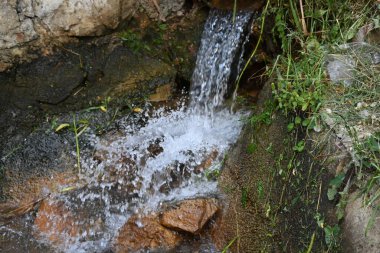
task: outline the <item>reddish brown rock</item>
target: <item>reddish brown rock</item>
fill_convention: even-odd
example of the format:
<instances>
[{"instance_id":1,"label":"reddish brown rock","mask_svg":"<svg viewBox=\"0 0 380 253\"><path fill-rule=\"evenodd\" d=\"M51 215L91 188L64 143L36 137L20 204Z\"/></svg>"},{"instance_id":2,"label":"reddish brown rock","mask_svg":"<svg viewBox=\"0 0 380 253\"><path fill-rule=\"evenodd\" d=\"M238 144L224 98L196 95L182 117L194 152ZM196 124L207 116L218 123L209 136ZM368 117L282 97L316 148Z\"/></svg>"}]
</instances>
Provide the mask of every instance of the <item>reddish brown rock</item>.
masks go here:
<instances>
[{"instance_id":1,"label":"reddish brown rock","mask_svg":"<svg viewBox=\"0 0 380 253\"><path fill-rule=\"evenodd\" d=\"M211 166L213 161L217 158L218 154L219 154L217 150L213 150L211 153L210 152L201 163L201 164L197 166L194 170L196 173L200 173L207 169Z\"/></svg>"},{"instance_id":2,"label":"reddish brown rock","mask_svg":"<svg viewBox=\"0 0 380 253\"><path fill-rule=\"evenodd\" d=\"M169 83L158 87L156 88L156 92L149 97L149 101L154 102L160 102L169 100L172 94L172 90L173 84Z\"/></svg>"},{"instance_id":3,"label":"reddish brown rock","mask_svg":"<svg viewBox=\"0 0 380 253\"><path fill-rule=\"evenodd\" d=\"M186 200L182 202L176 207L166 211L162 212L160 219L160 223L164 226L169 228L183 231L195 234L200 232L204 226L207 222L219 209L218 205L217 200L212 198L213 199L200 199Z\"/></svg>"},{"instance_id":4,"label":"reddish brown rock","mask_svg":"<svg viewBox=\"0 0 380 253\"><path fill-rule=\"evenodd\" d=\"M182 240L182 237L176 232L166 228L159 223L158 215L152 215L141 218L140 219L137 215L130 218L126 224L122 227L117 238L116 239L115 244L116 252L134 252L140 250L144 250L163 249L167 250L172 249Z\"/></svg>"},{"instance_id":5,"label":"reddish brown rock","mask_svg":"<svg viewBox=\"0 0 380 253\"><path fill-rule=\"evenodd\" d=\"M70 211L66 209L63 202L49 202L48 200L44 200L41 204L36 218L34 224L40 234L45 236L53 243L61 243L64 237L65 236L74 237L79 234L78 228L75 224L75 219Z\"/></svg>"},{"instance_id":6,"label":"reddish brown rock","mask_svg":"<svg viewBox=\"0 0 380 253\"><path fill-rule=\"evenodd\" d=\"M53 244L58 245L76 240L77 238L86 239L92 234L103 231L103 220L89 211L87 213L85 205L78 209L69 209L62 200L46 199L41 202L34 224L37 230L37 234L46 238Z\"/></svg>"}]
</instances>

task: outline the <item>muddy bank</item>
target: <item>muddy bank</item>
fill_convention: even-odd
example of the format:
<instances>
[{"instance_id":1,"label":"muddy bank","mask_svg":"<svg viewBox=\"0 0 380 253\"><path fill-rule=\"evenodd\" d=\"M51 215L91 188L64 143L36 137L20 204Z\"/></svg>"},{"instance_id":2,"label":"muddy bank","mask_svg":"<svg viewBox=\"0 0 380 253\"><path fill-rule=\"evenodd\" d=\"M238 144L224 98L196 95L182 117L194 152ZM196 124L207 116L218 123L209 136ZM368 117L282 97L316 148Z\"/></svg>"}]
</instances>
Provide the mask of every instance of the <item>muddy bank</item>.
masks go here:
<instances>
[{"instance_id":1,"label":"muddy bank","mask_svg":"<svg viewBox=\"0 0 380 253\"><path fill-rule=\"evenodd\" d=\"M223 249L227 245L233 241L231 248L233 252L298 252L307 249L311 243L312 252L320 252L326 247L323 230L318 225L315 219L316 215L322 216L326 225L335 224L336 219L331 215L334 211L334 204L327 199L328 181L335 176L322 168L319 160L311 155L312 146L307 143L307 148L301 152L295 152L294 147L298 139L305 134L301 132L294 134L287 132L287 118L279 112L275 111L270 86L267 82L259 96L257 106L247 124L239 140L233 150L229 152L225 167L219 179L219 187L226 197L226 208L217 221L219 228L214 232L213 237L219 249Z\"/></svg>"}]
</instances>

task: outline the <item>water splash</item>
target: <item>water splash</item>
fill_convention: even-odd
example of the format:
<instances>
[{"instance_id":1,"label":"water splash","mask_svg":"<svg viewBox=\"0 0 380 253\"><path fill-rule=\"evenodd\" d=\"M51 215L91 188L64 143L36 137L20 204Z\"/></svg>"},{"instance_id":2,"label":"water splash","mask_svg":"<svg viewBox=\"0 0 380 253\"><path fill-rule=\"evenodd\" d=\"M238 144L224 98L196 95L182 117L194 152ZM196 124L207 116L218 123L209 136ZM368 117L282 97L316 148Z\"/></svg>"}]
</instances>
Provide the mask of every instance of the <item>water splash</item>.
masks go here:
<instances>
[{"instance_id":1,"label":"water splash","mask_svg":"<svg viewBox=\"0 0 380 253\"><path fill-rule=\"evenodd\" d=\"M51 223L58 222L52 227L59 227L59 220L65 219L71 227L79 226L85 232L74 236L67 233L60 233L56 235L60 240L57 248L66 252L85 252L102 250L111 246L112 240L120 228L132 215L137 213L141 214L156 211L163 203L197 197L203 197L217 194L217 182L206 177L208 170L216 170L220 169L224 154L231 144L235 142L241 130L243 113L231 114L227 108L214 113L213 118L203 114L194 114L182 105L179 109L168 112L162 108L157 111L145 122L143 127L138 127L131 125L125 125L125 129L117 134L117 139L110 135L100 138L93 135L92 140L96 148L93 156L83 157L81 178L85 183L86 187L65 195L57 195L51 200L52 204L59 203L64 203L65 208L70 211L70 215L49 218ZM205 168L204 162L212 153L217 154L210 168ZM49 237L51 233L44 236Z\"/></svg>"}]
</instances>

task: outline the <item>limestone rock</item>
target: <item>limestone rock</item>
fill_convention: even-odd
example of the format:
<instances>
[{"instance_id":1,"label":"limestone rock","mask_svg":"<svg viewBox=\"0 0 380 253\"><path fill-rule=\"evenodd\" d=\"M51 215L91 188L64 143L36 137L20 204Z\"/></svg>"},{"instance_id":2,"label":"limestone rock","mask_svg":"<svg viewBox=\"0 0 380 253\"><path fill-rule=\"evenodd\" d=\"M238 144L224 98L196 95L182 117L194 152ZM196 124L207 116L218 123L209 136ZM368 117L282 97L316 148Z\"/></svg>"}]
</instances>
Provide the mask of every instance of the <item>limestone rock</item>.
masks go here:
<instances>
[{"instance_id":1,"label":"limestone rock","mask_svg":"<svg viewBox=\"0 0 380 253\"><path fill-rule=\"evenodd\" d=\"M164 20L170 15L174 13L175 14L181 10L185 3L185 0L159 0L161 1L155 0L156 1L148 0L141 0L141 5L150 18L155 19L159 19Z\"/></svg>"},{"instance_id":2,"label":"limestone rock","mask_svg":"<svg viewBox=\"0 0 380 253\"><path fill-rule=\"evenodd\" d=\"M173 249L181 240L181 236L174 231L169 230L160 224L156 215L152 215L141 218L140 219L137 215L130 218L126 224L120 229L119 234L116 240L115 244L116 252L134 252L140 250L169 249Z\"/></svg>"},{"instance_id":3,"label":"limestone rock","mask_svg":"<svg viewBox=\"0 0 380 253\"><path fill-rule=\"evenodd\" d=\"M75 0L71 1L57 0L52 0L48 1L44 0L37 0L33 2L33 8L35 11L35 15L40 19L42 24L49 29L49 31L56 35L83 36L92 36L101 35L108 29L115 29L118 25L122 16L125 17L130 15L134 5L135 1L131 0L125 0L121 1L117 0L109 0L105 1L97 0ZM122 8L128 8L127 10L123 10Z\"/></svg>"},{"instance_id":4,"label":"limestone rock","mask_svg":"<svg viewBox=\"0 0 380 253\"><path fill-rule=\"evenodd\" d=\"M194 234L200 232L204 226L210 219L219 209L218 204L216 199L200 199L186 200L179 203L177 207L173 208L162 213L160 219L160 223L164 226L169 228L183 231L188 232Z\"/></svg>"},{"instance_id":5,"label":"limestone rock","mask_svg":"<svg viewBox=\"0 0 380 253\"><path fill-rule=\"evenodd\" d=\"M343 228L343 252L347 252L358 253L362 252L371 253L380 252L380 222L379 218L375 218L373 226L366 232L367 227L372 215L375 210L371 208L363 206L363 199L359 197L359 192L356 192L350 195L349 201L346 207L346 215L344 219Z\"/></svg>"},{"instance_id":6,"label":"limestone rock","mask_svg":"<svg viewBox=\"0 0 380 253\"><path fill-rule=\"evenodd\" d=\"M0 49L4 49L11 48L18 45L28 42L37 38L38 36L34 29L32 20L25 15L19 14L16 6L16 1L9 0L5 0L0 3ZM20 1L24 3L26 1Z\"/></svg>"}]
</instances>

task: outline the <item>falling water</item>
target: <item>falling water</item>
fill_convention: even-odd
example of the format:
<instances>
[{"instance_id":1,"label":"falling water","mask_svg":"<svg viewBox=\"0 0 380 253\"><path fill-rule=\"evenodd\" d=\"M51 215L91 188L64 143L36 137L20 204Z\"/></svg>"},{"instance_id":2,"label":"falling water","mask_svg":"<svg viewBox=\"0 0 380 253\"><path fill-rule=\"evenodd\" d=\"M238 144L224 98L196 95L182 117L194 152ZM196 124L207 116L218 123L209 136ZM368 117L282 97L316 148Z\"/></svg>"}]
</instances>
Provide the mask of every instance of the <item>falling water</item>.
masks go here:
<instances>
[{"instance_id":1,"label":"falling water","mask_svg":"<svg viewBox=\"0 0 380 253\"><path fill-rule=\"evenodd\" d=\"M233 23L233 16L231 12L216 10L212 10L208 19L205 25L200 48L198 53L196 65L192 78L192 84L191 97L192 101L191 106L197 110L212 113L216 107L222 105L230 84L234 82L239 71L239 63L241 54L244 48L244 43L253 13L249 12L238 12Z\"/></svg>"},{"instance_id":2,"label":"falling water","mask_svg":"<svg viewBox=\"0 0 380 253\"><path fill-rule=\"evenodd\" d=\"M98 252L112 246L112 242L118 231L131 215L138 213L146 213L158 210L162 203L189 198L217 194L217 182L206 177L209 172L219 170L224 156L230 145L235 142L242 128L242 112L233 114L221 106L227 93L229 83L233 82L238 70L238 59L241 55L242 43L245 39L246 31L252 17L251 13L241 12L237 13L235 22L232 24L232 13L212 10L206 23L192 80L192 87L189 107L181 100L176 109L168 110L163 108L150 112L148 110L138 115L143 124L135 124L127 117L119 119L117 124L123 128L117 134L111 133L99 137L90 129L80 137L89 139L95 149L88 152L82 150L82 169L77 190L62 194L55 194L49 199L49 203L63 203L73 216L48 217L54 228L63 219L70 219L71 225L86 228L79 234L62 233L54 234L55 229L41 237L50 238L53 233L56 239L54 245L64 252ZM214 160L210 168L200 168L201 164L214 153Z\"/></svg>"}]
</instances>

